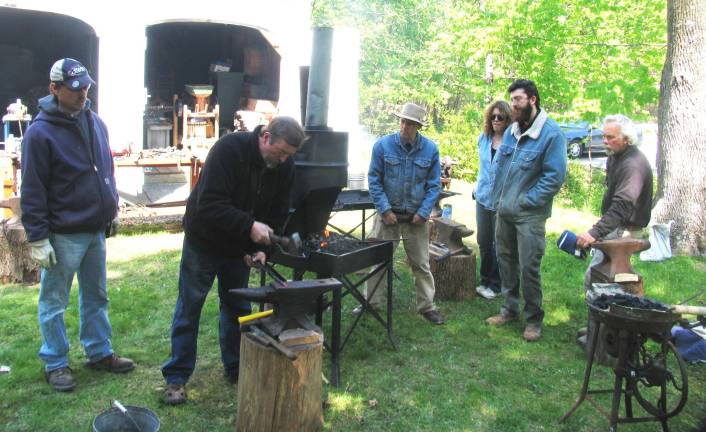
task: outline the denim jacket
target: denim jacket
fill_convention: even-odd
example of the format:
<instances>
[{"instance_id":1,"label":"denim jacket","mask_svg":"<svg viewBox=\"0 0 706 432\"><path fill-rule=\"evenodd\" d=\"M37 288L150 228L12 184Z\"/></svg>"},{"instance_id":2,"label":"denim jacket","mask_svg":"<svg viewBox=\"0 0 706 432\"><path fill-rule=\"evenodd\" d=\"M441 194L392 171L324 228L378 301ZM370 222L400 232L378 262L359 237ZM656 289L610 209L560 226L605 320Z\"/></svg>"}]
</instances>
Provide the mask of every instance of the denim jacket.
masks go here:
<instances>
[{"instance_id":1,"label":"denim jacket","mask_svg":"<svg viewBox=\"0 0 706 432\"><path fill-rule=\"evenodd\" d=\"M434 142L418 133L412 149L408 154L401 141L399 132L381 138L374 144L368 175L369 191L377 212L381 215L389 210L399 213L417 214L426 220L431 215L432 209L438 198L440 190L440 165L438 149Z\"/></svg>"},{"instance_id":2,"label":"denim jacket","mask_svg":"<svg viewBox=\"0 0 706 432\"><path fill-rule=\"evenodd\" d=\"M502 144L496 155L498 166L493 192L493 204L499 216L510 219L517 219L535 216L549 217L551 213L553 197L559 190L565 179L567 166L566 139L556 122L550 119L544 111L540 111L531 127L523 133L519 131L519 125L515 123L505 131Z\"/></svg>"},{"instance_id":3,"label":"denim jacket","mask_svg":"<svg viewBox=\"0 0 706 432\"><path fill-rule=\"evenodd\" d=\"M493 187L495 182L498 164L499 154L497 151L494 159L492 155L492 137L482 132L478 139L479 169L475 194L476 202L488 210L494 211L492 196Z\"/></svg>"}]
</instances>

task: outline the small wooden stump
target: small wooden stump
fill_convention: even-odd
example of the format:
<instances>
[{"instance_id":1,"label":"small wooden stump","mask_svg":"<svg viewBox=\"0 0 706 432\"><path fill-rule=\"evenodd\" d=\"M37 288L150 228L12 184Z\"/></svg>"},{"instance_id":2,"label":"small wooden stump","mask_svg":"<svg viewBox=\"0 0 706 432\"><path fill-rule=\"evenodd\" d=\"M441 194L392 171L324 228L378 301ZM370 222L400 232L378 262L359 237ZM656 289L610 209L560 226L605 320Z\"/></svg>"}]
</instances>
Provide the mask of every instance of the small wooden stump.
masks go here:
<instances>
[{"instance_id":1,"label":"small wooden stump","mask_svg":"<svg viewBox=\"0 0 706 432\"><path fill-rule=\"evenodd\" d=\"M475 298L476 293L475 289L476 257L472 252L469 254L462 254L456 255L437 261L433 253L430 254L430 267L434 278L435 286L435 298L445 300L462 300Z\"/></svg>"},{"instance_id":2,"label":"small wooden stump","mask_svg":"<svg viewBox=\"0 0 706 432\"><path fill-rule=\"evenodd\" d=\"M245 333L241 340L241 351L238 390L238 408L236 424L236 431L246 432L293 431L317 431L323 427L322 397L322 380L321 357L324 337L318 333L299 329L285 331L280 336L280 342L294 351L298 356L296 360L292 361L271 347L266 347Z\"/></svg>"},{"instance_id":3,"label":"small wooden stump","mask_svg":"<svg viewBox=\"0 0 706 432\"><path fill-rule=\"evenodd\" d=\"M39 282L39 268L36 262L31 258L30 249L23 226L20 221L21 216L20 203L20 197L13 197L6 199L0 199L0 208L7 208L12 210L12 218L0 222L0 283L4 284L11 283L29 283L33 284Z\"/></svg>"}]
</instances>

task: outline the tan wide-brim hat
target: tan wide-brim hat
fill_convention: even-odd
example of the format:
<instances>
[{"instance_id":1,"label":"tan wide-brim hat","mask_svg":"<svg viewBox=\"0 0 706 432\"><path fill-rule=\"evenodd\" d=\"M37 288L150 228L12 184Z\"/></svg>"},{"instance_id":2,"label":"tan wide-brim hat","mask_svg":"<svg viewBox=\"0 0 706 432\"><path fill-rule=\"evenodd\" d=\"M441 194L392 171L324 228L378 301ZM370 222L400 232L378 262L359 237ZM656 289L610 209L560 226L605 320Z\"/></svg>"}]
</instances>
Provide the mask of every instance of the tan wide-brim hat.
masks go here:
<instances>
[{"instance_id":1,"label":"tan wide-brim hat","mask_svg":"<svg viewBox=\"0 0 706 432\"><path fill-rule=\"evenodd\" d=\"M416 122L422 125L422 126L426 126L424 119L426 115L426 110L422 107L413 103L406 103L399 112L395 112L393 113L395 116Z\"/></svg>"}]
</instances>

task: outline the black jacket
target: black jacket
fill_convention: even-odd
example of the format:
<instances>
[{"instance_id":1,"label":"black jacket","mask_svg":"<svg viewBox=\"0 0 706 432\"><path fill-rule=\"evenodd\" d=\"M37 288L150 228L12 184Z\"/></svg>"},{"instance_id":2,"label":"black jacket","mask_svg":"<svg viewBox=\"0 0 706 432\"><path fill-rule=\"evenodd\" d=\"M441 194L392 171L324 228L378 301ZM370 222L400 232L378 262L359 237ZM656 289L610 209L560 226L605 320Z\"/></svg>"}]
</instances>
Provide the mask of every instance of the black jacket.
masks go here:
<instances>
[{"instance_id":1,"label":"black jacket","mask_svg":"<svg viewBox=\"0 0 706 432\"><path fill-rule=\"evenodd\" d=\"M251 253L259 249L250 239L250 231L254 221L264 222L277 231L281 229L288 214L290 189L294 180L294 163L291 158L274 169L267 168L259 150L258 137L261 127L257 127L254 132L238 132L229 134L218 140L210 150L195 187L189 196L183 221L184 231L189 240L208 253L234 257L242 256L244 252Z\"/></svg>"},{"instance_id":2,"label":"black jacket","mask_svg":"<svg viewBox=\"0 0 706 432\"><path fill-rule=\"evenodd\" d=\"M598 240L617 228L624 228L643 227L647 226L650 220L652 203L653 181L651 168L644 154L637 147L630 145L622 152L609 157L607 162L606 191L603 198L601 212L603 216L588 232Z\"/></svg>"}]
</instances>

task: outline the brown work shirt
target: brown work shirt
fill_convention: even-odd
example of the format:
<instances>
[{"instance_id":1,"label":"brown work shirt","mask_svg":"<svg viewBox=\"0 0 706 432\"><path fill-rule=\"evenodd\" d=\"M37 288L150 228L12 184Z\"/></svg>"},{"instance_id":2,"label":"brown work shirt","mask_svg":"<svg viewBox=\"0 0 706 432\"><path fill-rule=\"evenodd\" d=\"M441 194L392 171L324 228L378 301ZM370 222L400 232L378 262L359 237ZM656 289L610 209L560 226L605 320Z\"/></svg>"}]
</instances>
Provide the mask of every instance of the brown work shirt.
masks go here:
<instances>
[{"instance_id":1,"label":"brown work shirt","mask_svg":"<svg viewBox=\"0 0 706 432\"><path fill-rule=\"evenodd\" d=\"M607 189L603 197L601 211L602 217L588 232L598 240L617 228L624 228L628 229L647 226L650 220L652 204L653 182L652 170L644 154L637 147L630 145L621 153L612 155L608 158L606 182Z\"/></svg>"}]
</instances>

